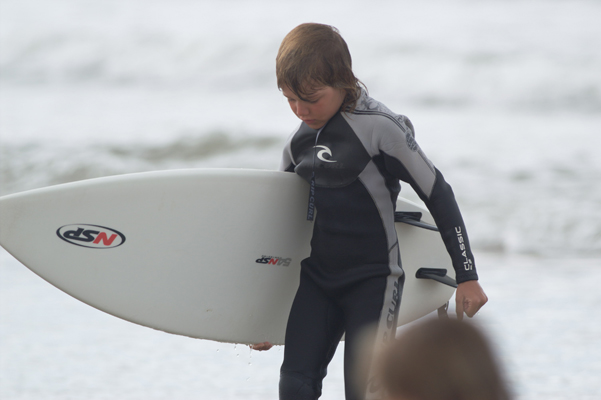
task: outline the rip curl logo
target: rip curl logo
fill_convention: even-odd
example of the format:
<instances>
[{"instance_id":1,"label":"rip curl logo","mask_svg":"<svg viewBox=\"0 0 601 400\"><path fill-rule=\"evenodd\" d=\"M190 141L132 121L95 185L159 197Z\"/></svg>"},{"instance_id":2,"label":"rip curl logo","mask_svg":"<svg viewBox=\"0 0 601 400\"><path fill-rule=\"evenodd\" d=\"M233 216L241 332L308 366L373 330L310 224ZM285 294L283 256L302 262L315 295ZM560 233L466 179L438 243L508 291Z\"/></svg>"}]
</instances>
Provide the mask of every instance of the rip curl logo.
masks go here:
<instances>
[{"instance_id":1,"label":"rip curl logo","mask_svg":"<svg viewBox=\"0 0 601 400\"><path fill-rule=\"evenodd\" d=\"M408 147L411 151L416 152L418 149L418 145L413 136L409 133L407 133L406 136L406 142Z\"/></svg>"},{"instance_id":2,"label":"rip curl logo","mask_svg":"<svg viewBox=\"0 0 601 400\"><path fill-rule=\"evenodd\" d=\"M324 162L333 163L338 162L336 161L331 159L332 157L332 152L327 146L321 145L317 145L313 147L321 150L317 152L317 158Z\"/></svg>"},{"instance_id":3,"label":"rip curl logo","mask_svg":"<svg viewBox=\"0 0 601 400\"><path fill-rule=\"evenodd\" d=\"M105 249L114 248L122 245L126 239L122 233L114 229L98 225L84 224L71 224L60 227L56 232L57 236L68 243L82 247L98 249Z\"/></svg>"},{"instance_id":4,"label":"rip curl logo","mask_svg":"<svg viewBox=\"0 0 601 400\"><path fill-rule=\"evenodd\" d=\"M261 264L265 264L282 266L286 267L289 266L292 260L291 258L275 257L262 255L261 258L257 259L255 263Z\"/></svg>"}]
</instances>

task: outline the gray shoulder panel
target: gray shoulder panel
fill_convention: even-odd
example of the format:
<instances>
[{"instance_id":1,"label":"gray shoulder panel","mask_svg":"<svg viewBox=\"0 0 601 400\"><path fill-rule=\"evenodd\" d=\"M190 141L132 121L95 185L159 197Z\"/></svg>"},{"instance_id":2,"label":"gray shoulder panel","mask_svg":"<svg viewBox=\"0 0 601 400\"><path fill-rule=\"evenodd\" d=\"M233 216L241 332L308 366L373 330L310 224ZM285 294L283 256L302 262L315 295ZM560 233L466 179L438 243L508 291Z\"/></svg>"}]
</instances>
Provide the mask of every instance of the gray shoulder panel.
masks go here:
<instances>
[{"instance_id":1,"label":"gray shoulder panel","mask_svg":"<svg viewBox=\"0 0 601 400\"><path fill-rule=\"evenodd\" d=\"M366 96L362 96L355 111L351 114L345 113L344 117L355 132L360 133L359 138L372 157L383 152L399 161L412 179L410 183L418 185L420 191L429 197L432 191L436 178L436 171L433 165L421 149L415 140L413 127L408 118L402 115L394 114L382 104ZM399 179L407 180L405 176L398 176Z\"/></svg>"}]
</instances>

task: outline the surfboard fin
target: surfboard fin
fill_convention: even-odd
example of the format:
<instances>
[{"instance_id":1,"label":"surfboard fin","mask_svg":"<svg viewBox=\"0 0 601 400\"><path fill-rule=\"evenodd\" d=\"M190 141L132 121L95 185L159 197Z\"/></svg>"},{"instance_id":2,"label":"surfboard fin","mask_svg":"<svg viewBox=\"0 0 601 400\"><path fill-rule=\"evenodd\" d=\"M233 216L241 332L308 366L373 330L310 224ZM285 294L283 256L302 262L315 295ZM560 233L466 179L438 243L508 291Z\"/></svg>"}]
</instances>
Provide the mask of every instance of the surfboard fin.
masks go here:
<instances>
[{"instance_id":1,"label":"surfboard fin","mask_svg":"<svg viewBox=\"0 0 601 400\"><path fill-rule=\"evenodd\" d=\"M434 231L438 231L438 228L434 225L429 224L421 221L422 213L418 212L396 211L394 217L396 222L400 222L404 223L418 227Z\"/></svg>"},{"instance_id":2,"label":"surfboard fin","mask_svg":"<svg viewBox=\"0 0 601 400\"><path fill-rule=\"evenodd\" d=\"M448 300L447 302L437 309L437 314L440 320L441 319L449 319L448 312L449 304Z\"/></svg>"},{"instance_id":3,"label":"surfboard fin","mask_svg":"<svg viewBox=\"0 0 601 400\"><path fill-rule=\"evenodd\" d=\"M446 275L447 271L446 269L434 268L421 268L416 271L416 278L421 279L431 279L441 283L452 287L457 288L457 284L455 280L450 277Z\"/></svg>"}]
</instances>

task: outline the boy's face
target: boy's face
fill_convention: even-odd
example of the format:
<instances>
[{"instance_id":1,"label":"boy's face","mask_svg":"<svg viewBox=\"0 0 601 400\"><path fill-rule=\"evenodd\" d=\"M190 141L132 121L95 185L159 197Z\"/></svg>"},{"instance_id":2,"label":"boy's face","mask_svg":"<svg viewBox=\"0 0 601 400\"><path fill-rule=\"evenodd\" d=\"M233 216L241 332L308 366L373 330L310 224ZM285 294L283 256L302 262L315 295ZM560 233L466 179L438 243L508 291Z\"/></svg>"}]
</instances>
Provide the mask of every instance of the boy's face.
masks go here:
<instances>
[{"instance_id":1,"label":"boy's face","mask_svg":"<svg viewBox=\"0 0 601 400\"><path fill-rule=\"evenodd\" d=\"M293 113L300 119L313 129L320 129L339 111L345 97L345 91L341 89L336 89L329 86L325 86L314 90L310 95L306 96L304 100L300 98L285 85L281 91L287 99Z\"/></svg>"}]
</instances>

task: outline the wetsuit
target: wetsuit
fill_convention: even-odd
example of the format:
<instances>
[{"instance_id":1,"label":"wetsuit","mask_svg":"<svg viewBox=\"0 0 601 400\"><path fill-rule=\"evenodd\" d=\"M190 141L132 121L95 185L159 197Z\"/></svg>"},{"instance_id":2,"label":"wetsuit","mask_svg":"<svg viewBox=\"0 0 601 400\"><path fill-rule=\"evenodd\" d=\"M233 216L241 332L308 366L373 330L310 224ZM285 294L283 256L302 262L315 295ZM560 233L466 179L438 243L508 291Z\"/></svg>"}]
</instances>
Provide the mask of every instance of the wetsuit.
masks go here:
<instances>
[{"instance_id":1,"label":"wetsuit","mask_svg":"<svg viewBox=\"0 0 601 400\"><path fill-rule=\"evenodd\" d=\"M284 150L281 169L297 173L310 183L308 215L315 215L310 257L302 261L300 285L291 310L286 333L284 360L281 370L280 400L315 399L321 395L321 386L327 367L344 332L345 335L345 388L347 400L358 400L378 396L377 387L352 375L357 365L357 347L363 327L372 326L376 328L375 340L384 341L394 336L404 280L394 220L394 213L401 180L410 184L431 212L452 260L458 283L478 279L464 224L451 188L415 142L412 123L404 116L395 114L363 92L353 113L341 112L334 115L322 129L316 131L303 123L292 134Z\"/></svg>"}]
</instances>

